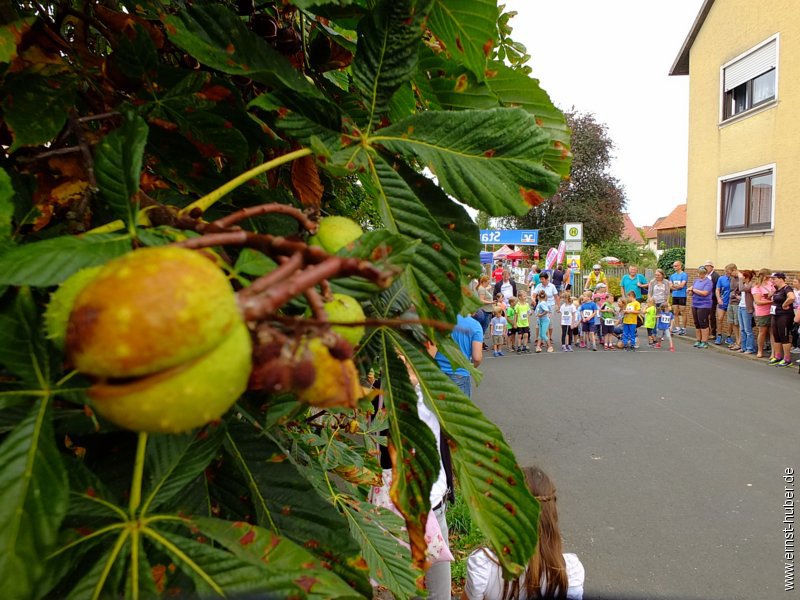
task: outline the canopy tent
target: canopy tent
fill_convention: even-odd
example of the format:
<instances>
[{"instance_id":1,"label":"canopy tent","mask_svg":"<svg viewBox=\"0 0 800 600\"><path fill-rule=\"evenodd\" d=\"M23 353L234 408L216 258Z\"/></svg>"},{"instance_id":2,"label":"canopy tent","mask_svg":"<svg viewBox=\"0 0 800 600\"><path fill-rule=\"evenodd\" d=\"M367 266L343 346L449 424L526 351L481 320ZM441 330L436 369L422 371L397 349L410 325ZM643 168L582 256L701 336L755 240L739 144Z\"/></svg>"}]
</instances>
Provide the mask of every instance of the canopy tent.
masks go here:
<instances>
[{"instance_id":1,"label":"canopy tent","mask_svg":"<svg viewBox=\"0 0 800 600\"><path fill-rule=\"evenodd\" d=\"M509 254L513 253L513 249L508 246L509 245L504 245L498 250L493 253L494 259L503 259L507 258Z\"/></svg>"},{"instance_id":2,"label":"canopy tent","mask_svg":"<svg viewBox=\"0 0 800 600\"><path fill-rule=\"evenodd\" d=\"M491 264L493 261L493 253L491 252L485 251L481 251L480 254L480 260L481 264Z\"/></svg>"},{"instance_id":3,"label":"canopy tent","mask_svg":"<svg viewBox=\"0 0 800 600\"><path fill-rule=\"evenodd\" d=\"M607 256L600 259L601 264L602 263L613 264L622 264L621 260L615 257L611 256Z\"/></svg>"},{"instance_id":4,"label":"canopy tent","mask_svg":"<svg viewBox=\"0 0 800 600\"><path fill-rule=\"evenodd\" d=\"M528 255L521 251L515 251L505 257L507 258L505 259L512 260L516 260L527 259Z\"/></svg>"}]
</instances>

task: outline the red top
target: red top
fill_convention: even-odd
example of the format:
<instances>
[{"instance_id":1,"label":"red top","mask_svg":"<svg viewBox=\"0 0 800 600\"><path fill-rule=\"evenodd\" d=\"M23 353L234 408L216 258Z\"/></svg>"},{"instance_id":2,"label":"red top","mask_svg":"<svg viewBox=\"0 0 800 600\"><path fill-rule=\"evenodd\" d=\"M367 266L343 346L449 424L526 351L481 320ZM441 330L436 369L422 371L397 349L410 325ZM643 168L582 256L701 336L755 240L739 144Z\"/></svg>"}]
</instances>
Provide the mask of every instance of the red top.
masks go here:
<instances>
[{"instance_id":1,"label":"red top","mask_svg":"<svg viewBox=\"0 0 800 600\"><path fill-rule=\"evenodd\" d=\"M503 277L503 272L504 272L503 268L498 268L493 271L493 277L496 283L502 281Z\"/></svg>"}]
</instances>

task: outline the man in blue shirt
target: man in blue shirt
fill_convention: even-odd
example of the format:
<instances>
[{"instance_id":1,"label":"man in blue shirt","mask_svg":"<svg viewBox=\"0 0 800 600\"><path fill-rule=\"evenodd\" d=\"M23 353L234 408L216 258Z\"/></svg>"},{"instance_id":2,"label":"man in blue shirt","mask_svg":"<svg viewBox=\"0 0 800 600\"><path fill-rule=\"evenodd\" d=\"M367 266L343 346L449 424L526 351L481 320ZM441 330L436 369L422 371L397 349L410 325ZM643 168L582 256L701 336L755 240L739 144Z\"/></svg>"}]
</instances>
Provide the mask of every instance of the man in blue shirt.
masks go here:
<instances>
[{"instance_id":1,"label":"man in blue shirt","mask_svg":"<svg viewBox=\"0 0 800 600\"><path fill-rule=\"evenodd\" d=\"M730 344L732 343L731 334L732 333L730 324L727 324L727 312L731 291L731 281L732 267L736 266L731 264L725 267L725 272L717 280L715 287L715 296L717 303L716 309L717 333L715 340L715 345L720 345L725 341ZM724 329L728 329L727 340L725 338Z\"/></svg>"},{"instance_id":2,"label":"man in blue shirt","mask_svg":"<svg viewBox=\"0 0 800 600\"><path fill-rule=\"evenodd\" d=\"M648 283L645 277L638 273L638 268L634 265L629 265L629 274L623 276L620 283L624 296L627 296L629 292L634 291L637 300L641 300L643 292L646 292L648 287Z\"/></svg>"},{"instance_id":3,"label":"man in blue shirt","mask_svg":"<svg viewBox=\"0 0 800 600\"><path fill-rule=\"evenodd\" d=\"M476 367L482 362L484 333L480 323L471 316L458 315L456 325L450 335L466 358ZM441 370L451 378L467 397L471 399L471 377L468 370L459 367L454 370L449 360L441 352L436 351L435 358Z\"/></svg>"},{"instance_id":4,"label":"man in blue shirt","mask_svg":"<svg viewBox=\"0 0 800 600\"><path fill-rule=\"evenodd\" d=\"M681 335L685 335L685 317L687 294L688 275L683 270L683 263L677 259L673 264L674 273L669 277L672 299L673 312L675 316L675 328L674 333Z\"/></svg>"}]
</instances>

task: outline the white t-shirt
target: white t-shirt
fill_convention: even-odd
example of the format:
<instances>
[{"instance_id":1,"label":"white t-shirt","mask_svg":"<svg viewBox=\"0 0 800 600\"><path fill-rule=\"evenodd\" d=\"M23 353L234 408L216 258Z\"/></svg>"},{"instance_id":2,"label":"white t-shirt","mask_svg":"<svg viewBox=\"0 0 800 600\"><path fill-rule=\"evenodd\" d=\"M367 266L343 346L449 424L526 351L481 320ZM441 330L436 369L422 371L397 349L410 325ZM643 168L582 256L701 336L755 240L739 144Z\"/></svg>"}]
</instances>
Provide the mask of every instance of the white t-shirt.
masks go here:
<instances>
[{"instance_id":1,"label":"white t-shirt","mask_svg":"<svg viewBox=\"0 0 800 600\"><path fill-rule=\"evenodd\" d=\"M415 389L418 397L417 408L419 419L429 427L434 434L437 444L437 452L439 447L441 432L440 425L436 417L424 402L421 386L417 385ZM439 461L439 472L437 480L433 484L430 494L431 509L442 502L447 492L447 486L446 475L440 456Z\"/></svg>"},{"instance_id":2,"label":"white t-shirt","mask_svg":"<svg viewBox=\"0 0 800 600\"><path fill-rule=\"evenodd\" d=\"M473 552L468 558L464 592L470 600L501 600L503 591L503 582L501 569L492 551L484 547ZM564 554L568 584L567 595L567 600L582 600L585 574L584 568L577 556L576 554ZM520 589L520 600L528 600L524 589Z\"/></svg>"},{"instance_id":3,"label":"white t-shirt","mask_svg":"<svg viewBox=\"0 0 800 600\"><path fill-rule=\"evenodd\" d=\"M510 281L508 282L503 282L501 285L500 290L504 297L508 301L513 295L513 287Z\"/></svg>"},{"instance_id":4,"label":"white t-shirt","mask_svg":"<svg viewBox=\"0 0 800 600\"><path fill-rule=\"evenodd\" d=\"M533 296L537 295L539 291L544 291L546 295L546 301L550 306L552 310L556 306L556 298L558 291L552 283L548 283L547 286L543 286L540 282L534 289Z\"/></svg>"},{"instance_id":5,"label":"white t-shirt","mask_svg":"<svg viewBox=\"0 0 800 600\"><path fill-rule=\"evenodd\" d=\"M571 303L565 303L560 306L561 320L561 325L571 326L573 321L573 316L577 311L576 307Z\"/></svg>"}]
</instances>

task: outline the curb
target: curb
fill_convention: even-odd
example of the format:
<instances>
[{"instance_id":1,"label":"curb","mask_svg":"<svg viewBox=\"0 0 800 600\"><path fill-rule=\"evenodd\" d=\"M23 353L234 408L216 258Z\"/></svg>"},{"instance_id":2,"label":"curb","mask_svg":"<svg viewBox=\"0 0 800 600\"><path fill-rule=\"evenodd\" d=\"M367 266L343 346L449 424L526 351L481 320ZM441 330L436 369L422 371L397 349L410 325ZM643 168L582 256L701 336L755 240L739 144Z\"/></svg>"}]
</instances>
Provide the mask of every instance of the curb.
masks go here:
<instances>
[{"instance_id":1,"label":"curb","mask_svg":"<svg viewBox=\"0 0 800 600\"><path fill-rule=\"evenodd\" d=\"M756 355L746 355L736 351L730 351L725 345L717 345L710 341L709 344L709 349L712 349L718 353L767 365L767 359L763 358L757 358ZM682 336L673 335L673 339L682 340L686 343L694 343L696 340L694 328L686 328L687 333ZM792 363L795 363L796 360L800 359L800 355L794 354L796 355L792 355Z\"/></svg>"}]
</instances>

